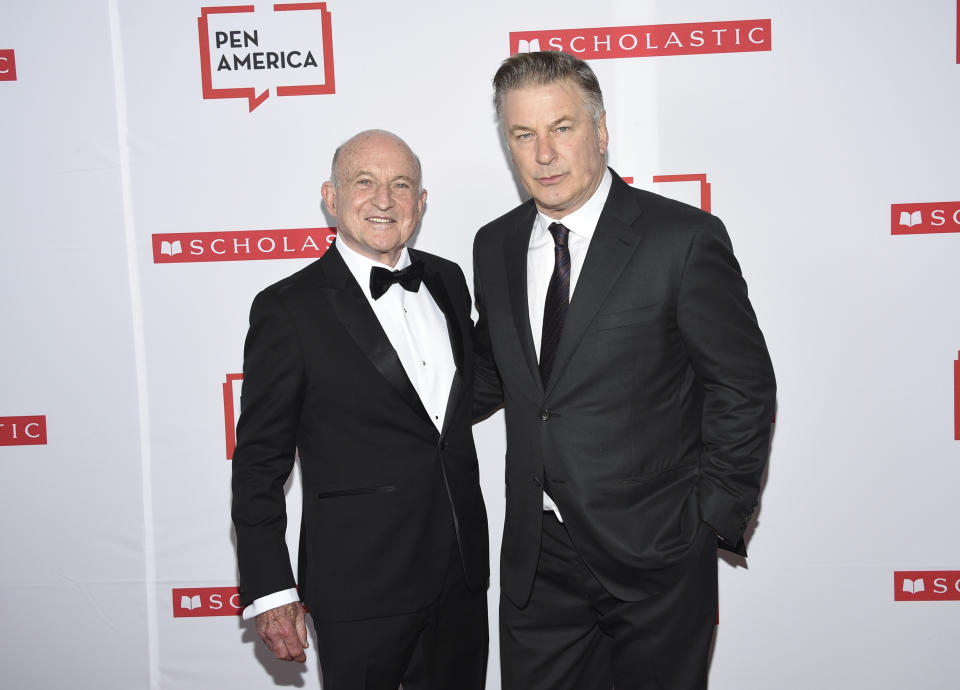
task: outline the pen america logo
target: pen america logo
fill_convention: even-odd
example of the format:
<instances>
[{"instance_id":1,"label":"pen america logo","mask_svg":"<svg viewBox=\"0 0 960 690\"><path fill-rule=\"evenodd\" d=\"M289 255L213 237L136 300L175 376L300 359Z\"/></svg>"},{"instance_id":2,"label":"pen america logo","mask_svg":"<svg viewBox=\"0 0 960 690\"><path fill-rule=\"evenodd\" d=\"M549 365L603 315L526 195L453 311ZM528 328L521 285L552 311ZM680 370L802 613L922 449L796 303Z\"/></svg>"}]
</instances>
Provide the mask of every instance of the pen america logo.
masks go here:
<instances>
[{"instance_id":1,"label":"pen america logo","mask_svg":"<svg viewBox=\"0 0 960 690\"><path fill-rule=\"evenodd\" d=\"M0 446L47 445L47 436L46 417L42 415L36 416L16 416L0 417Z\"/></svg>"},{"instance_id":2,"label":"pen america logo","mask_svg":"<svg viewBox=\"0 0 960 690\"><path fill-rule=\"evenodd\" d=\"M894 601L960 601L960 571L896 571L894 575Z\"/></svg>"},{"instance_id":3,"label":"pen america logo","mask_svg":"<svg viewBox=\"0 0 960 690\"><path fill-rule=\"evenodd\" d=\"M331 94L335 91L334 68L331 17L325 2L275 3L270 9L258 10L254 4L201 8L198 23L203 99L246 99L250 113L269 97L271 88L278 97Z\"/></svg>"},{"instance_id":4,"label":"pen america logo","mask_svg":"<svg viewBox=\"0 0 960 690\"><path fill-rule=\"evenodd\" d=\"M905 235L951 233L960 233L960 201L946 202L919 203L907 204L891 204L891 235Z\"/></svg>"},{"instance_id":5,"label":"pen america logo","mask_svg":"<svg viewBox=\"0 0 960 690\"><path fill-rule=\"evenodd\" d=\"M563 51L585 60L727 53L772 51L772 20L768 19L745 20L571 29L543 30L509 32L510 54L546 50Z\"/></svg>"},{"instance_id":6,"label":"pen america logo","mask_svg":"<svg viewBox=\"0 0 960 690\"><path fill-rule=\"evenodd\" d=\"M336 229L331 227L318 228L181 233L154 234L152 238L154 263L158 264L308 258L318 258L324 254L336 236Z\"/></svg>"},{"instance_id":7,"label":"pen america logo","mask_svg":"<svg viewBox=\"0 0 960 690\"><path fill-rule=\"evenodd\" d=\"M183 618L223 616L237 616L242 614L242 610L238 588L234 587L176 588L172 589L173 618Z\"/></svg>"}]
</instances>

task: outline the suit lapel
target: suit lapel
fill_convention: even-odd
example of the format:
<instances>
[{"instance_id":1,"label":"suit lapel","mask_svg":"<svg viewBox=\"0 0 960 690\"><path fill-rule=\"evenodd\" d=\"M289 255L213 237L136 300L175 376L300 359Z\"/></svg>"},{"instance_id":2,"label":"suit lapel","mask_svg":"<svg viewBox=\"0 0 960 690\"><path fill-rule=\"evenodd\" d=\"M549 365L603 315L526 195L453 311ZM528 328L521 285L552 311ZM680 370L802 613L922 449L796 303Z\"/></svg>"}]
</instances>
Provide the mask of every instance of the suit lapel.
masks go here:
<instances>
[{"instance_id":1,"label":"suit lapel","mask_svg":"<svg viewBox=\"0 0 960 690\"><path fill-rule=\"evenodd\" d=\"M536 214L536 208L532 200L528 202L529 208L519 214L515 226L508 235L504 243L505 262L511 309L513 315L519 341L530 373L538 389L542 390L542 382L531 329L528 300L527 275L527 257L530 239Z\"/></svg>"},{"instance_id":2,"label":"suit lapel","mask_svg":"<svg viewBox=\"0 0 960 690\"><path fill-rule=\"evenodd\" d=\"M322 292L334 313L360 349L383 376L415 411L429 421L429 416L387 336L383 330L366 297L347 267L338 251L327 251L320 260L324 279L321 283Z\"/></svg>"},{"instance_id":3,"label":"suit lapel","mask_svg":"<svg viewBox=\"0 0 960 690\"><path fill-rule=\"evenodd\" d=\"M411 256L424 261L425 267L423 281L437 305L445 316L448 334L456 368L452 382L445 411L443 432L447 431L456 406L463 394L464 384L463 364L465 357L464 347L465 341L465 336L461 329L461 323L455 310L442 277L434 268L430 262L424 259L423 255L414 250L410 250Z\"/></svg>"},{"instance_id":4,"label":"suit lapel","mask_svg":"<svg viewBox=\"0 0 960 690\"><path fill-rule=\"evenodd\" d=\"M642 234L634 225L642 211L627 186L614 172L613 184L592 239L571 300L553 368L553 375L547 389L548 395L562 377L569 361L605 299L642 240Z\"/></svg>"}]
</instances>

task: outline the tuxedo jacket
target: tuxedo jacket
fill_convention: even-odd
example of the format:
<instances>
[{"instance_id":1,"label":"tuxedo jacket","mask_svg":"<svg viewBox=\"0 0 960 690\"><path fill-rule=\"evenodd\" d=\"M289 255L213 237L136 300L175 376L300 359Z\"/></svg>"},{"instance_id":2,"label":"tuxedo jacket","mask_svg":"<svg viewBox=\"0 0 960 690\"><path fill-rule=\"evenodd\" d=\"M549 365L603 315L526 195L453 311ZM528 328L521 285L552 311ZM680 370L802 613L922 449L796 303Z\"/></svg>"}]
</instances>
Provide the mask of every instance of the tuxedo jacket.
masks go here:
<instances>
[{"instance_id":1,"label":"tuxedo jacket","mask_svg":"<svg viewBox=\"0 0 960 690\"><path fill-rule=\"evenodd\" d=\"M488 580L488 536L471 425L473 374L469 293L462 272L454 263L411 248L411 259L425 263L423 283L445 316L456 369L441 432L434 426L366 297L337 250L331 251L299 272L263 290L253 301L244 352L244 379L233 466L233 519L236 531L241 603L298 585L301 598L317 619L350 620L415 611L435 602L440 592L456 536L469 588L482 591ZM286 521L284 484L299 451L303 498L297 576L294 580L284 536Z\"/></svg>"},{"instance_id":2,"label":"tuxedo jacket","mask_svg":"<svg viewBox=\"0 0 960 690\"><path fill-rule=\"evenodd\" d=\"M478 230L474 247L475 295L479 316L474 338L477 356L476 413L479 417L504 404L506 427L506 510L501 563L501 590L520 607L528 600L536 568L541 527L543 481L559 508L568 531L585 563L609 592L622 600L639 600L666 588L682 574L696 539L719 537L742 550L742 534L757 503L775 406L775 380L769 356L726 232L719 219L696 208L629 186L615 175L574 291L548 385L542 385L529 319L527 293L527 250L537 209L531 200Z\"/></svg>"}]
</instances>

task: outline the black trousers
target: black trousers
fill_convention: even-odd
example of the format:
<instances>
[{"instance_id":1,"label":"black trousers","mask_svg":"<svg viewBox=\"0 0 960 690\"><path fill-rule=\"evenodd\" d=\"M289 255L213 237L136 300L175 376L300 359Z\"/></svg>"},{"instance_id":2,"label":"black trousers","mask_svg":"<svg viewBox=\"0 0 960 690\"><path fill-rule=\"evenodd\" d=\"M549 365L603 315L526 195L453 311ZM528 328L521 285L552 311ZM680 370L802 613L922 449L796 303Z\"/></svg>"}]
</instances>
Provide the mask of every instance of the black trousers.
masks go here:
<instances>
[{"instance_id":1,"label":"black trousers","mask_svg":"<svg viewBox=\"0 0 960 690\"><path fill-rule=\"evenodd\" d=\"M324 690L396 690L402 684L403 690L484 690L488 648L487 591L471 592L466 584L458 547L452 548L443 590L437 601L428 608L411 613L353 621L314 621L318 639L318 651Z\"/></svg>"},{"instance_id":2,"label":"black trousers","mask_svg":"<svg viewBox=\"0 0 960 690\"><path fill-rule=\"evenodd\" d=\"M707 686L708 657L717 615L717 558L715 537L706 525L702 526L689 558L690 568L667 592L632 603L616 599L603 588L580 557L565 528L550 511L544 514L540 555L531 599L524 608L518 608L503 594L500 600L500 631L502 690L661 690L704 690Z\"/></svg>"}]
</instances>

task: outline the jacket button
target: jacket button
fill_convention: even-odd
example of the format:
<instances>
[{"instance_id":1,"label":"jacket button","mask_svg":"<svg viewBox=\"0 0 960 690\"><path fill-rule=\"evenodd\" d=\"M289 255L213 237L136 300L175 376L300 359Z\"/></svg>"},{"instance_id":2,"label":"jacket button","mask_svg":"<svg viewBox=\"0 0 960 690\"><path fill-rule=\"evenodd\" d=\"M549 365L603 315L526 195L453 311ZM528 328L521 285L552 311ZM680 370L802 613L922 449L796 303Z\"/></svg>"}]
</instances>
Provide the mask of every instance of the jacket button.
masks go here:
<instances>
[{"instance_id":1,"label":"jacket button","mask_svg":"<svg viewBox=\"0 0 960 690\"><path fill-rule=\"evenodd\" d=\"M549 409L544 409L540 411L540 415L539 417L540 421L547 421L551 418L551 413Z\"/></svg>"},{"instance_id":2,"label":"jacket button","mask_svg":"<svg viewBox=\"0 0 960 690\"><path fill-rule=\"evenodd\" d=\"M447 441L445 440L441 440L439 446L441 450L445 450L447 447Z\"/></svg>"}]
</instances>

